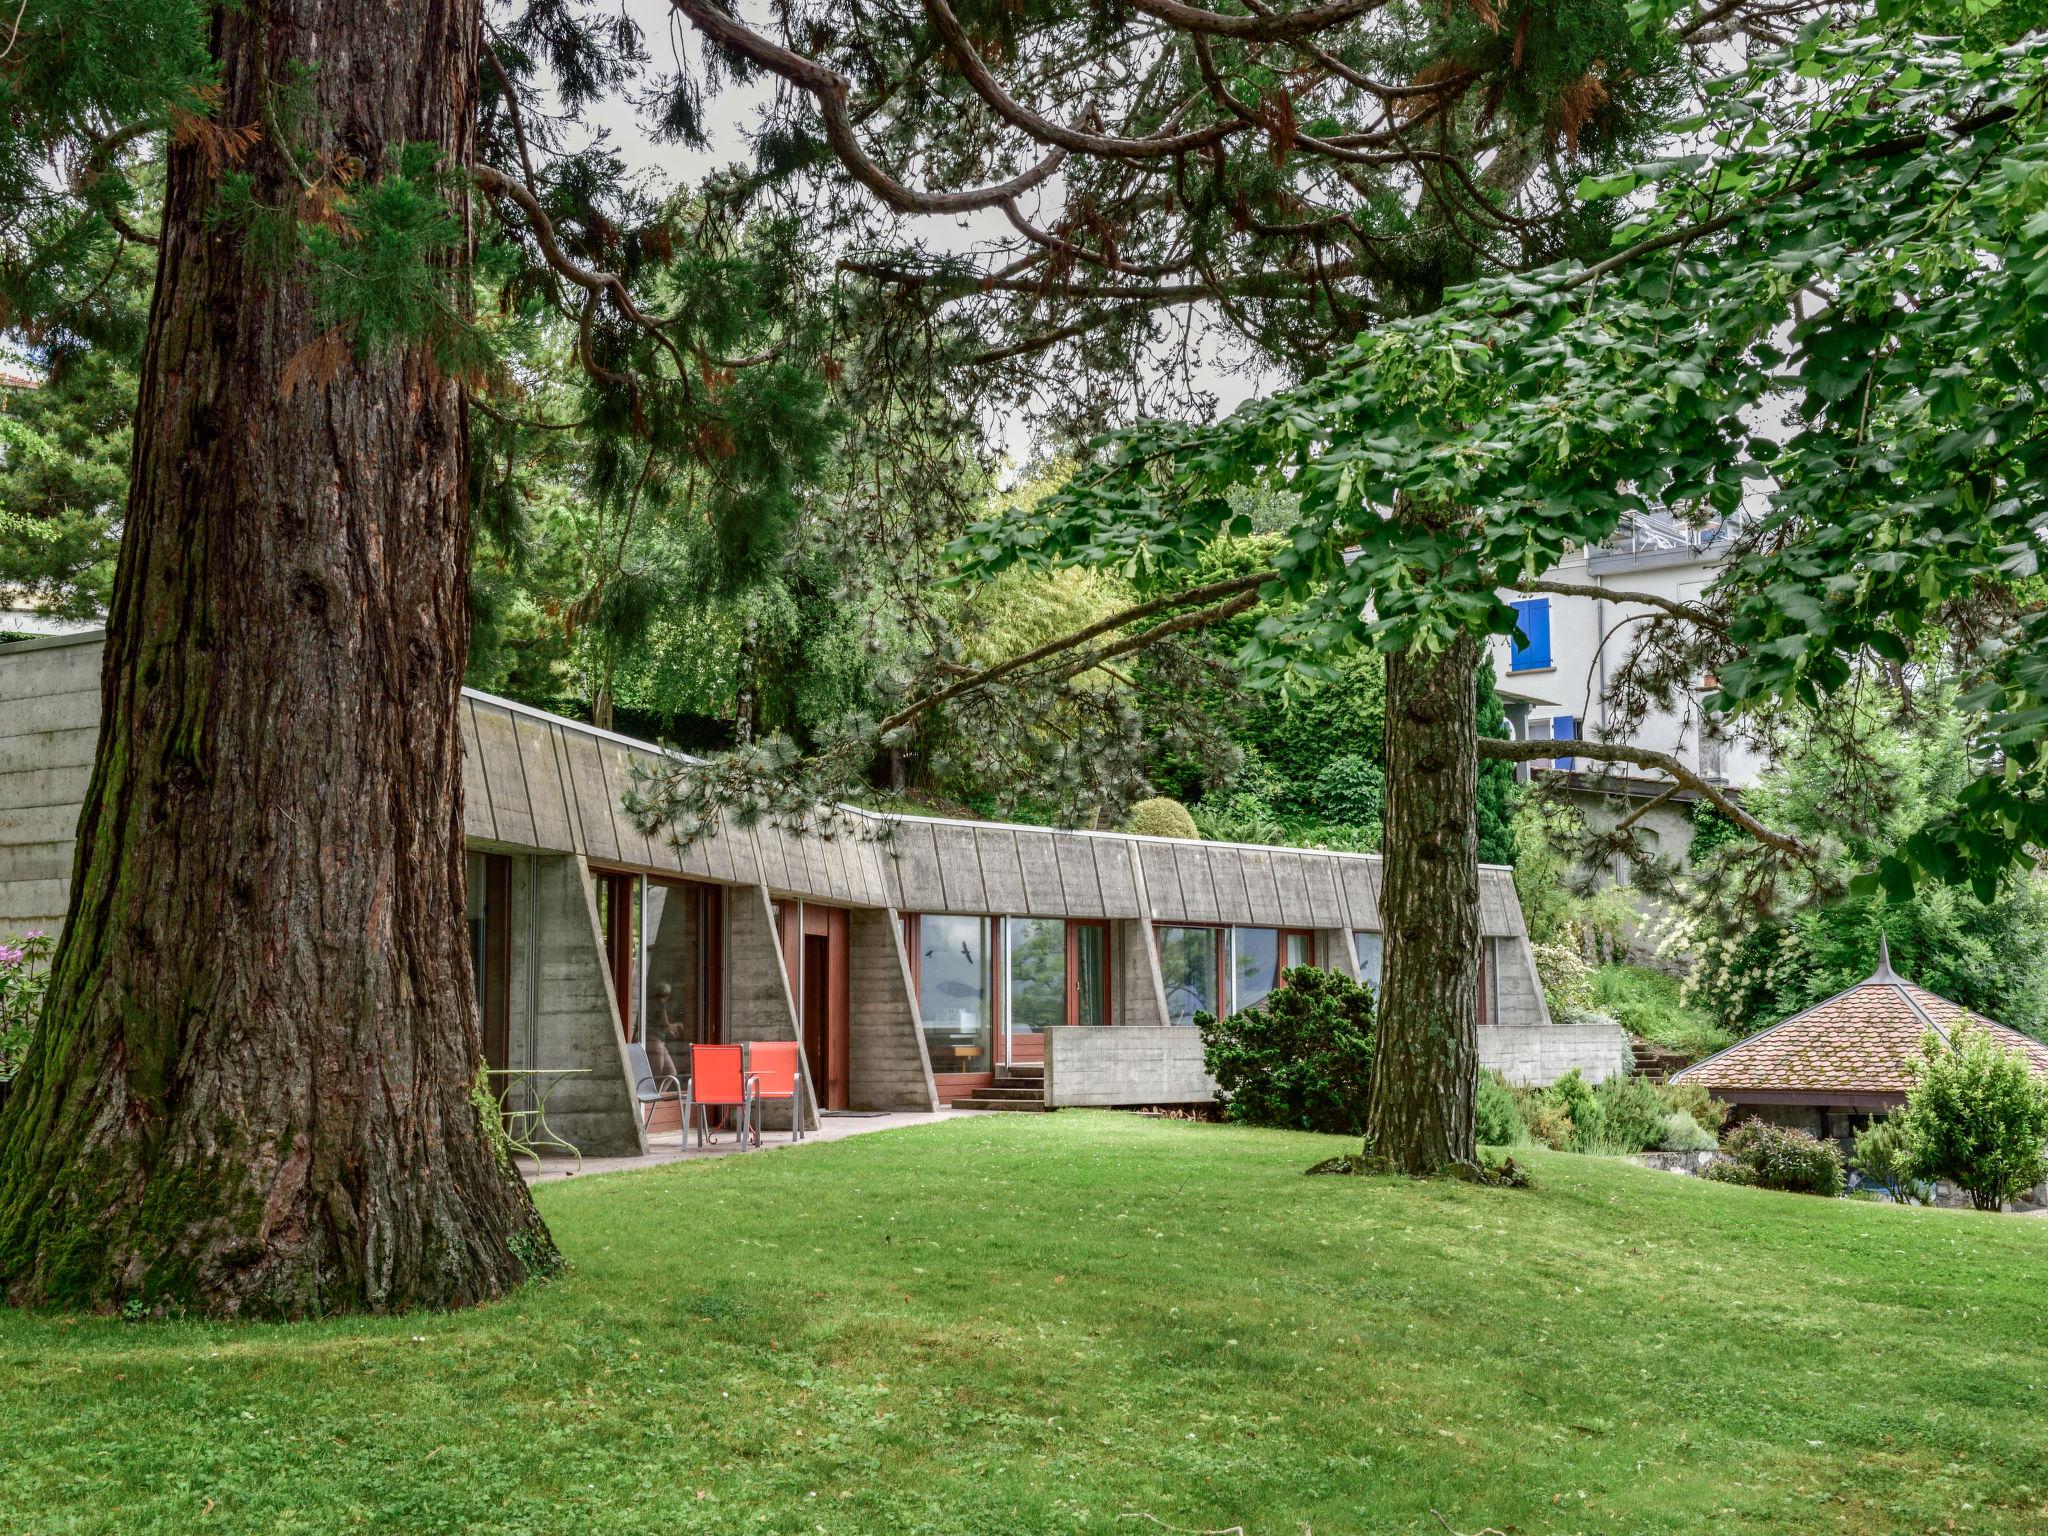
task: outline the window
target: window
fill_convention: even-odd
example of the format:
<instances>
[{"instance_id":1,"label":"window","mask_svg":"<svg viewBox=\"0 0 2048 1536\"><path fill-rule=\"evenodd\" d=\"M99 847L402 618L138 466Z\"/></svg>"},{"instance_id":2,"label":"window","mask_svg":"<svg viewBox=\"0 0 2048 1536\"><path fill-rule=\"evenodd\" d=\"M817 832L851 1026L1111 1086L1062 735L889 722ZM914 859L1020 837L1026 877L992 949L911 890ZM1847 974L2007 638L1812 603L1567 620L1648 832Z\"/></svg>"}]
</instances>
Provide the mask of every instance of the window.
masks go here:
<instances>
[{"instance_id":1,"label":"window","mask_svg":"<svg viewBox=\"0 0 2048 1536\"><path fill-rule=\"evenodd\" d=\"M915 942L913 947L920 1014L932 1069L939 1074L980 1073L992 1070L991 1015L992 980L988 939L991 921L984 917L922 914L914 919Z\"/></svg>"},{"instance_id":2,"label":"window","mask_svg":"<svg viewBox=\"0 0 2048 1536\"><path fill-rule=\"evenodd\" d=\"M1558 741L1568 741L1577 739L1577 723L1573 717L1568 715L1553 716L1549 722L1551 739ZM1554 759L1554 767L1561 771L1571 771L1575 766L1576 758L1567 756Z\"/></svg>"},{"instance_id":3,"label":"window","mask_svg":"<svg viewBox=\"0 0 2048 1536\"><path fill-rule=\"evenodd\" d=\"M1108 925L1102 922L1029 919L1007 919L1005 925L1007 940L1007 1029L1010 1061L1042 1060L1042 1037L1047 1029L1058 1026L1109 1024Z\"/></svg>"},{"instance_id":4,"label":"window","mask_svg":"<svg viewBox=\"0 0 2048 1536\"><path fill-rule=\"evenodd\" d=\"M1287 968L1313 963L1313 938L1307 931L1264 928L1238 928L1231 930L1232 942L1233 1012L1255 1006L1280 985L1280 974Z\"/></svg>"},{"instance_id":5,"label":"window","mask_svg":"<svg viewBox=\"0 0 2048 1536\"><path fill-rule=\"evenodd\" d=\"M1544 597L1513 601L1511 605L1517 615L1517 630L1511 638L1510 672L1518 672L1548 669L1551 665L1550 620L1549 598Z\"/></svg>"},{"instance_id":6,"label":"window","mask_svg":"<svg viewBox=\"0 0 2048 1536\"><path fill-rule=\"evenodd\" d=\"M1046 1029L1068 1023L1067 926L1062 920L1014 919L1008 920L1009 1029L1012 1036L1042 1034Z\"/></svg>"},{"instance_id":7,"label":"window","mask_svg":"<svg viewBox=\"0 0 2048 1536\"><path fill-rule=\"evenodd\" d=\"M1068 1024L1106 1026L1111 1022L1109 980L1109 926L1099 922L1070 922L1067 926L1068 948Z\"/></svg>"},{"instance_id":8,"label":"window","mask_svg":"<svg viewBox=\"0 0 2048 1536\"><path fill-rule=\"evenodd\" d=\"M1383 972L1384 954L1384 941L1382 933L1369 931L1355 931L1354 936L1356 962L1360 979L1372 988L1377 998Z\"/></svg>"},{"instance_id":9,"label":"window","mask_svg":"<svg viewBox=\"0 0 2048 1536\"><path fill-rule=\"evenodd\" d=\"M1180 1025L1192 1024L1197 1013L1219 1014L1222 991L1221 965L1224 929L1204 927L1160 927L1158 931L1161 970L1164 983L1169 1023Z\"/></svg>"}]
</instances>

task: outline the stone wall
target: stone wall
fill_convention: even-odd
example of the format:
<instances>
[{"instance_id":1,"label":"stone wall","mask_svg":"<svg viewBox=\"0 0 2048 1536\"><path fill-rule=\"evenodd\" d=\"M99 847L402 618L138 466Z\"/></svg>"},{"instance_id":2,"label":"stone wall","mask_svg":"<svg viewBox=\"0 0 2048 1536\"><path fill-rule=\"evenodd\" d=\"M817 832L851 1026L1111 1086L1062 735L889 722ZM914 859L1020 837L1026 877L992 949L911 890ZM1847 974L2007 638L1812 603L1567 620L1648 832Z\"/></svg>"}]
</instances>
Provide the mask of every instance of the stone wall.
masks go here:
<instances>
[{"instance_id":1,"label":"stone wall","mask_svg":"<svg viewBox=\"0 0 2048 1536\"><path fill-rule=\"evenodd\" d=\"M1210 1102L1216 1095L1216 1084L1204 1068L1200 1031L1185 1025L1122 1025L1106 1027L1061 1027L1046 1034L1046 1101L1050 1107L1099 1107Z\"/></svg>"},{"instance_id":2,"label":"stone wall","mask_svg":"<svg viewBox=\"0 0 2048 1536\"><path fill-rule=\"evenodd\" d=\"M849 926L849 1103L854 1110L938 1110L939 1102L924 1044L902 941L902 921L894 909L853 909Z\"/></svg>"}]
</instances>

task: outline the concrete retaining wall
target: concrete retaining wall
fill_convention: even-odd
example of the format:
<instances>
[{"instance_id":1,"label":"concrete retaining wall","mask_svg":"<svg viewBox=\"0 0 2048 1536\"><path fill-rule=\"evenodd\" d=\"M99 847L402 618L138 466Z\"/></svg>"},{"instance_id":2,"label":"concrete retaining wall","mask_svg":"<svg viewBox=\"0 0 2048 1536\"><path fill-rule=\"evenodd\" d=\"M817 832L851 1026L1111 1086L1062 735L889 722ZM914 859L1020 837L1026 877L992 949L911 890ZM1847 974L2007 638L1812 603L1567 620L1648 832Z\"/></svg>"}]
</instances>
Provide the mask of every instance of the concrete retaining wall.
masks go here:
<instances>
[{"instance_id":1,"label":"concrete retaining wall","mask_svg":"<svg viewBox=\"0 0 2048 1536\"><path fill-rule=\"evenodd\" d=\"M1046 1031L1046 1100L1052 1108L1209 1102L1216 1097L1216 1084L1203 1068L1203 1047L1199 1031L1186 1025L1126 1025L1106 1027L1062 1027Z\"/></svg>"},{"instance_id":2,"label":"concrete retaining wall","mask_svg":"<svg viewBox=\"0 0 2048 1536\"><path fill-rule=\"evenodd\" d=\"M1480 1066L1498 1072L1511 1086L1544 1087L1577 1068L1590 1084L1629 1073L1634 1062L1624 1030L1612 1024L1548 1023L1533 1025L1486 1025L1477 1032Z\"/></svg>"},{"instance_id":3,"label":"concrete retaining wall","mask_svg":"<svg viewBox=\"0 0 2048 1536\"><path fill-rule=\"evenodd\" d=\"M80 810L87 790L98 736L100 645L57 642L26 642L8 647L5 677L0 680L0 941L36 929L56 934L66 914Z\"/></svg>"}]
</instances>

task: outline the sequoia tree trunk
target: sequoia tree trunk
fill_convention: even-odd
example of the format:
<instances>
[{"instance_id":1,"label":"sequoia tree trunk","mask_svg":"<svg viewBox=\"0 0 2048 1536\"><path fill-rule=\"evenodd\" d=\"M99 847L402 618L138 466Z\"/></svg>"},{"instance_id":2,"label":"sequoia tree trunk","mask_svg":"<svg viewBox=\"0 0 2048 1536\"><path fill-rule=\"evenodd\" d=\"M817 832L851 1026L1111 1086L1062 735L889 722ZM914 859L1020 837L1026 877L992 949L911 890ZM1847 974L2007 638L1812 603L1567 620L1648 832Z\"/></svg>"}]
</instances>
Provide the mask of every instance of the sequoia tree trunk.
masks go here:
<instances>
[{"instance_id":1,"label":"sequoia tree trunk","mask_svg":"<svg viewBox=\"0 0 2048 1536\"><path fill-rule=\"evenodd\" d=\"M1426 1176L1473 1163L1477 1053L1478 919L1476 674L1483 642L1463 632L1439 655L1393 653L1386 664L1383 922L1386 944L1366 1145L1367 1155L1407 1174Z\"/></svg>"},{"instance_id":2,"label":"sequoia tree trunk","mask_svg":"<svg viewBox=\"0 0 2048 1536\"><path fill-rule=\"evenodd\" d=\"M331 322L222 183L238 175L257 207L319 217L275 137L288 134L318 182L375 181L405 143L433 143L458 167L469 163L475 95L476 0L258 0L210 8L222 90L214 122L174 136L133 449L131 489L105 648L100 735L45 1018L0 1125L0 1284L19 1302L271 1316L473 1303L502 1293L554 1254L520 1179L500 1161L469 1091L482 1051L466 941L458 699L467 640L466 419L462 389L418 344L329 359L289 389L287 367Z\"/></svg>"}]
</instances>

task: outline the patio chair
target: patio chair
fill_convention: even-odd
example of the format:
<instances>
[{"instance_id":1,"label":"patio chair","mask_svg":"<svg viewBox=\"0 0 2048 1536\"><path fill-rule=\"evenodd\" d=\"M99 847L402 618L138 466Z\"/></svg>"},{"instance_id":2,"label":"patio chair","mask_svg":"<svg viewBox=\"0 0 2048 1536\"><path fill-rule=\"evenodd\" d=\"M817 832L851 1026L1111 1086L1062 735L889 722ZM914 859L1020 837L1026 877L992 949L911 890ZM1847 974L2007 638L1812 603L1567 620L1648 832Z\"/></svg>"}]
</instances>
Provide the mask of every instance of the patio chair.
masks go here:
<instances>
[{"instance_id":1,"label":"patio chair","mask_svg":"<svg viewBox=\"0 0 2048 1536\"><path fill-rule=\"evenodd\" d=\"M785 1101L790 1107L791 1142L801 1140L805 1134L802 1100L803 1074L800 1047L796 1042L750 1042L745 1046L747 1083L750 1101L747 1119L757 1147L761 1139L760 1104Z\"/></svg>"},{"instance_id":2,"label":"patio chair","mask_svg":"<svg viewBox=\"0 0 2048 1536\"><path fill-rule=\"evenodd\" d=\"M656 1109L664 1102L673 1101L682 1110L685 1100L685 1090L681 1078L673 1073L657 1075L651 1063L645 1042L632 1042L627 1045L629 1068L633 1076L636 1101L642 1114L643 1130L650 1129ZM682 1117L683 1129L687 1140L688 1112L684 1109Z\"/></svg>"},{"instance_id":3,"label":"patio chair","mask_svg":"<svg viewBox=\"0 0 2048 1536\"><path fill-rule=\"evenodd\" d=\"M697 1119L699 1147L706 1145L709 1132L708 1109L737 1109L739 1116L740 1148L747 1149L747 1107L745 1052L742 1045L691 1044L691 1075L682 1100L685 1146L693 1114Z\"/></svg>"}]
</instances>

